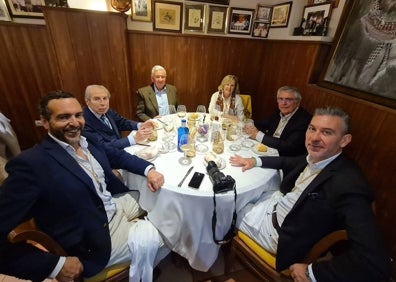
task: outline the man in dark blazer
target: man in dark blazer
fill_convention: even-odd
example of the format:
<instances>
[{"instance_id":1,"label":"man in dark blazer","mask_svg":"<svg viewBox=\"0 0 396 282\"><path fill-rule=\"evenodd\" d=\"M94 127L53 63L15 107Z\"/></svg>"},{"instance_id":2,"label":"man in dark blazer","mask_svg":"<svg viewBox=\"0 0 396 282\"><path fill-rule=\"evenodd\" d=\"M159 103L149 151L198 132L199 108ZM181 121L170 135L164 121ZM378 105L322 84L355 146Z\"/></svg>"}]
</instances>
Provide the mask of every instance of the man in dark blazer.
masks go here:
<instances>
[{"instance_id":1,"label":"man in dark blazer","mask_svg":"<svg viewBox=\"0 0 396 282\"><path fill-rule=\"evenodd\" d=\"M239 215L239 229L251 237L263 247L276 255L276 269L280 271L289 268L294 281L389 281L389 259L371 209L373 195L357 166L343 155L342 149L350 143L352 137L349 131L349 116L339 108L317 109L307 130L305 143L308 151L308 156L292 157L275 157L243 158L236 156L230 159L231 165L240 166L245 170L259 165L264 168L283 169L285 174L279 191L272 193L263 193L262 199L254 204L246 207ZM339 229L346 229L349 241L349 247L345 252L327 261L315 262L309 265L301 263L313 245L326 235Z\"/></svg>"},{"instance_id":2,"label":"man in dark blazer","mask_svg":"<svg viewBox=\"0 0 396 282\"><path fill-rule=\"evenodd\" d=\"M145 121L158 116L163 116L169 114L168 105L174 105L176 109L178 105L177 90L175 86L166 83L166 70L161 66L157 65L152 68L151 75L152 84L138 89L137 94L138 100L137 104L136 115L140 120Z\"/></svg>"},{"instance_id":3,"label":"man in dark blazer","mask_svg":"<svg viewBox=\"0 0 396 282\"><path fill-rule=\"evenodd\" d=\"M306 111L299 106L302 98L298 88L288 86L284 86L278 89L277 94L278 111L267 120L259 121L254 122L255 127L245 128L250 135L250 137L270 147L278 150L280 156L294 156L306 154L306 149L304 144L305 136L305 132L312 116Z\"/></svg>"},{"instance_id":4,"label":"man in dark blazer","mask_svg":"<svg viewBox=\"0 0 396 282\"><path fill-rule=\"evenodd\" d=\"M83 135L90 139L95 138L99 140L102 143L121 149L131 146L137 143L145 142L151 135L154 126L152 122L148 121L144 123L140 123L135 121L126 119L110 108L110 102L111 95L107 88L101 85L90 85L86 88L85 95L85 101L87 106L83 109L85 121L85 126L83 131ZM121 131L131 131L128 136L122 138Z\"/></svg>"},{"instance_id":5,"label":"man in dark blazer","mask_svg":"<svg viewBox=\"0 0 396 282\"><path fill-rule=\"evenodd\" d=\"M59 281L72 281L80 276L91 277L113 262L130 262L134 254L124 251L129 249L128 235L131 227L138 232L143 232L141 236L147 236L146 232L154 235L155 243L146 244L147 240L140 242L143 254L152 250L156 253L163 242L157 231L150 222L145 220L129 221L137 215L138 203L128 194L129 190L112 172L111 167L122 168L141 175L146 175L149 188L154 192L160 188L164 182L163 175L156 171L152 164L135 156L124 154L122 150L109 148L104 153L103 146L91 143L81 136L84 120L81 104L70 94L63 92L54 92L42 98L40 105L41 120L48 133L41 143L25 151L7 163L6 168L9 175L0 189L0 273L6 274L35 281L43 281L46 277L55 278ZM21 243L11 244L7 239L8 233L18 225L33 217L38 227L55 239L67 253L67 258L41 251L29 244ZM142 222L144 229L135 229L137 222Z\"/></svg>"}]
</instances>

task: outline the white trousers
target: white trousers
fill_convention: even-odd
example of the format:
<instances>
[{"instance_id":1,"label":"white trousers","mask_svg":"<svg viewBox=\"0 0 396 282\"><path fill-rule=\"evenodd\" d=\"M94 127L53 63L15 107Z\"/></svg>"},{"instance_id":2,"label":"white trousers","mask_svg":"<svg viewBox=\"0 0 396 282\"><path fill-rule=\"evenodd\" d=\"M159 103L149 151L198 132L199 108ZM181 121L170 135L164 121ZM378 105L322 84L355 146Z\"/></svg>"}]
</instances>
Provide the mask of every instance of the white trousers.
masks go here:
<instances>
[{"instance_id":1,"label":"white trousers","mask_svg":"<svg viewBox=\"0 0 396 282\"><path fill-rule=\"evenodd\" d=\"M109 225L112 244L112 249L110 258L107 266L122 263L129 262L130 266L129 281L134 282L151 282L153 279L153 267L171 251L165 246L162 238L157 230L150 221L136 219L140 214L140 209L137 202L136 191L113 197L117 207L117 211Z\"/></svg>"}]
</instances>

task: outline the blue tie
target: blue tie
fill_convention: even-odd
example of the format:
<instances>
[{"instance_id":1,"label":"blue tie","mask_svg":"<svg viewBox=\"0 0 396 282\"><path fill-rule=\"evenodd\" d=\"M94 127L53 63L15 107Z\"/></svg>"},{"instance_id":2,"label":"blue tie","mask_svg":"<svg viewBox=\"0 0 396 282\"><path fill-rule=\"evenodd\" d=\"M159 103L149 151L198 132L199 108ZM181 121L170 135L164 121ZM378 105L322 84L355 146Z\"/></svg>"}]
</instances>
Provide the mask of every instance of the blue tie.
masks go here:
<instances>
[{"instance_id":1,"label":"blue tie","mask_svg":"<svg viewBox=\"0 0 396 282\"><path fill-rule=\"evenodd\" d=\"M103 114L100 118L104 124L110 128L111 130L112 128L110 122L106 116L104 115Z\"/></svg>"}]
</instances>

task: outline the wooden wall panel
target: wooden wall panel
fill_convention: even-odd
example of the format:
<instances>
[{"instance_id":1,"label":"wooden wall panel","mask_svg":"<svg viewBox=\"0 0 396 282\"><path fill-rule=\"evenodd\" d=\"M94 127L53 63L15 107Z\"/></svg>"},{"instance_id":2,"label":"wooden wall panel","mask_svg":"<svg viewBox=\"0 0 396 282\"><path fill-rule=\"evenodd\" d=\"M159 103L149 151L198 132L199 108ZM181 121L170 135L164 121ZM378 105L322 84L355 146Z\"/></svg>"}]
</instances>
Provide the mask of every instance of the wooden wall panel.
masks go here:
<instances>
[{"instance_id":1,"label":"wooden wall panel","mask_svg":"<svg viewBox=\"0 0 396 282\"><path fill-rule=\"evenodd\" d=\"M126 16L119 13L101 12L97 12L74 9L64 9L45 7L43 9L46 20L56 52L56 56L59 66L61 86L63 90L69 91L79 98L80 102L84 104L84 92L87 85L94 84L102 84L108 88L115 98L111 100L111 107L115 109L121 114L127 116L131 116L130 108L129 72L127 56L126 27Z\"/></svg>"},{"instance_id":2,"label":"wooden wall panel","mask_svg":"<svg viewBox=\"0 0 396 282\"><path fill-rule=\"evenodd\" d=\"M10 23L2 23L0 26L0 46L2 46L2 57L0 61L0 110L10 119L18 137L22 148L26 148L31 146L42 138L43 132L42 128L34 126L34 120L39 119L38 106L38 102L41 96L48 91L60 88L54 51L45 26L35 25L25 25Z\"/></svg>"}]
</instances>

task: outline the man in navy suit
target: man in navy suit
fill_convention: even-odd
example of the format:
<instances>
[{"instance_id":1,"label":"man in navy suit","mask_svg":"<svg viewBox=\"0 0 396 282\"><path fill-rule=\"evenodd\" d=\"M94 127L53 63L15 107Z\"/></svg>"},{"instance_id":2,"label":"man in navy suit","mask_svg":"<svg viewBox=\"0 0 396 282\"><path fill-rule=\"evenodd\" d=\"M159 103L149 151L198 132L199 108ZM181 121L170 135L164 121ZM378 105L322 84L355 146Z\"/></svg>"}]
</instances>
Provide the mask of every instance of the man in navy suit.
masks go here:
<instances>
[{"instance_id":1,"label":"man in navy suit","mask_svg":"<svg viewBox=\"0 0 396 282\"><path fill-rule=\"evenodd\" d=\"M389 259L371 209L373 198L372 192L357 166L342 153L343 148L351 142L352 137L349 131L349 116L339 108L322 108L316 110L306 132L305 144L309 155L298 157L275 157L243 158L236 156L230 158L231 165L242 166L243 171L256 166L275 169L283 169L285 174L279 191L272 193L264 193L261 199L255 203L247 205L239 214L238 228L267 250L276 255L276 268L279 272L289 267L293 281L332 281L336 282L363 281L389 281ZM327 261L318 261L309 265L301 263L313 245L326 235L339 229L346 229L349 241L349 245L345 252Z\"/></svg>"},{"instance_id":2,"label":"man in navy suit","mask_svg":"<svg viewBox=\"0 0 396 282\"><path fill-rule=\"evenodd\" d=\"M154 124L150 121L146 121L145 123L139 123L135 121L126 119L110 108L110 99L111 95L107 88L101 85L90 85L86 88L85 95L85 100L87 107L84 107L83 111L85 120L85 125L83 135L90 139L95 138L102 142L117 148L121 149L128 147L137 143L144 142L151 136ZM124 137L120 136L122 131L131 131L128 136Z\"/></svg>"},{"instance_id":3,"label":"man in navy suit","mask_svg":"<svg viewBox=\"0 0 396 282\"><path fill-rule=\"evenodd\" d=\"M312 116L299 105L302 99L300 92L296 87L284 86L278 89L277 94L278 111L268 119L262 121L254 122L255 126L244 129L249 133L250 137L270 147L277 149L280 156L294 156L306 154L306 149L304 144L305 136L305 132Z\"/></svg>"},{"instance_id":4,"label":"man in navy suit","mask_svg":"<svg viewBox=\"0 0 396 282\"><path fill-rule=\"evenodd\" d=\"M46 278L55 278L59 281L72 281L80 276L89 277L95 275L107 266L118 263L129 262L134 265L143 264L142 268L130 274L131 281L152 281L152 269L157 251L164 248L164 243L158 232L148 220L132 220L139 215L139 206L128 189L112 172L112 167L126 169L137 174L146 175L149 188L154 193L164 184L164 176L155 170L152 164L135 156L130 155L119 149L107 148L105 153L103 146L89 142L80 134L85 124L81 106L75 97L66 92L53 92L41 99L40 104L41 123L49 132L41 143L25 151L7 163L6 168L9 175L4 182L0 190L0 273L40 282ZM63 257L41 251L29 244L22 243L12 244L7 240L7 234L18 225L30 218L34 219L37 226L57 241L69 256Z\"/></svg>"}]
</instances>

